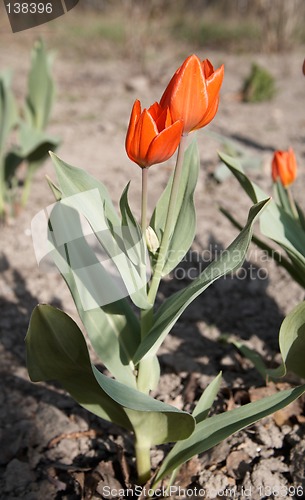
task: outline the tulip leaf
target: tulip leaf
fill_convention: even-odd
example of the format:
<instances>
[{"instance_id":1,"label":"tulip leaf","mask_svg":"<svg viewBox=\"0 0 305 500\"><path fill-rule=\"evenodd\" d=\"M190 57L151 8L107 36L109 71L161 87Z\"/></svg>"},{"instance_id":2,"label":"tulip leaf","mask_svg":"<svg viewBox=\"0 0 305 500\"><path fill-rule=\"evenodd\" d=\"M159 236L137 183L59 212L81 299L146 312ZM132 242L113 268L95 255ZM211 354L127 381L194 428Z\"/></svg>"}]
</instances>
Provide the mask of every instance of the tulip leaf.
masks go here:
<instances>
[{"instance_id":1,"label":"tulip leaf","mask_svg":"<svg viewBox=\"0 0 305 500\"><path fill-rule=\"evenodd\" d=\"M215 281L222 276L235 271L241 266L245 258L252 236L252 228L253 224L269 200L265 200L251 207L249 214L248 220L244 228L233 242L220 257L211 263L200 275L200 276L184 289L174 294L162 304L155 316L155 320L154 325L142 341L135 355L134 359L135 365L145 356L155 354L166 336L173 326L190 303Z\"/></svg>"},{"instance_id":2,"label":"tulip leaf","mask_svg":"<svg viewBox=\"0 0 305 500\"><path fill-rule=\"evenodd\" d=\"M182 259L189 249L193 242L196 229L196 214L194 204L194 191L197 183L199 171L199 154L195 138L186 151L184 161L175 211L175 215L173 223L174 230L169 244L167 256L163 269L162 274L164 276L171 272ZM168 207L173 179L172 175L155 208L150 224L160 241L161 241L166 221Z\"/></svg>"},{"instance_id":3,"label":"tulip leaf","mask_svg":"<svg viewBox=\"0 0 305 500\"><path fill-rule=\"evenodd\" d=\"M27 365L30 377L33 382L52 380L58 380L62 385L80 405L100 417L109 421L114 422L128 429L132 428L129 420L122 407L104 392L99 385L92 371L91 364L86 344L81 331L71 318L63 312L48 305L40 305L35 308L32 314L26 338L27 360Z\"/></svg>"},{"instance_id":4,"label":"tulip leaf","mask_svg":"<svg viewBox=\"0 0 305 500\"><path fill-rule=\"evenodd\" d=\"M260 229L262 234L280 245L289 257L296 271L302 277L297 281L305 282L305 234L301 222L294 218L281 207L272 200L260 218ZM238 160L222 153L218 155L228 167L237 179L246 192L254 202L262 200L267 195L254 183L252 183L244 173Z\"/></svg>"},{"instance_id":5,"label":"tulip leaf","mask_svg":"<svg viewBox=\"0 0 305 500\"><path fill-rule=\"evenodd\" d=\"M52 181L48 175L46 175L46 179L50 188L53 193L54 197L56 201L60 201L62 198L62 193L58 186Z\"/></svg>"},{"instance_id":6,"label":"tulip leaf","mask_svg":"<svg viewBox=\"0 0 305 500\"><path fill-rule=\"evenodd\" d=\"M116 285L109 274L103 267L103 262L99 260L95 252L93 236L90 232L85 236L78 211L68 206L64 206L64 202L55 204L50 214L49 229L50 256L64 278L70 290L80 316L95 351L110 372L119 380L135 388L136 384L132 359L140 340L140 328L138 320L125 299L117 300L120 291L117 292ZM114 297L110 304L109 297Z\"/></svg>"},{"instance_id":7,"label":"tulip leaf","mask_svg":"<svg viewBox=\"0 0 305 500\"><path fill-rule=\"evenodd\" d=\"M190 437L185 440L178 442L172 449L163 462L155 478L153 486L157 485L159 481L178 467L196 455L204 452L216 445L228 437L263 418L283 408L301 396L305 391L305 384L301 386L283 391L280 391L273 395L245 405L233 410L205 419L197 424L193 433Z\"/></svg>"},{"instance_id":8,"label":"tulip leaf","mask_svg":"<svg viewBox=\"0 0 305 500\"><path fill-rule=\"evenodd\" d=\"M129 266L130 272L133 277L134 287L137 291L130 294L130 297L133 302L140 307L144 308L151 307L147 299L147 287L148 277L146 273L148 258L145 236L142 232L141 228L135 219L130 208L128 198L129 182L122 194L120 201L120 207L122 218L122 234L123 232L122 244L124 248L124 252L128 257L135 267Z\"/></svg>"},{"instance_id":9,"label":"tulip leaf","mask_svg":"<svg viewBox=\"0 0 305 500\"><path fill-rule=\"evenodd\" d=\"M14 96L11 90L11 73L7 71L0 74L0 156L4 155L3 154L4 146L7 138L13 127L17 124L18 120L18 114L17 107Z\"/></svg>"},{"instance_id":10,"label":"tulip leaf","mask_svg":"<svg viewBox=\"0 0 305 500\"><path fill-rule=\"evenodd\" d=\"M199 400L194 409L192 414L195 419L197 424L202 421L206 419L213 403L217 395L220 388L222 377L222 373L220 372L207 387L202 394Z\"/></svg>"},{"instance_id":11,"label":"tulip leaf","mask_svg":"<svg viewBox=\"0 0 305 500\"><path fill-rule=\"evenodd\" d=\"M50 154L54 164L60 189L64 198L90 191L97 188L104 206L105 216L110 226L118 226L120 222L119 218L114 208L113 204L106 187L87 172L79 168L71 166L52 153ZM100 206L95 207L93 203L88 214L92 214L92 219L98 218L100 212L94 213L95 208L100 211ZM104 216L101 221L97 220L103 228L104 226Z\"/></svg>"},{"instance_id":12,"label":"tulip leaf","mask_svg":"<svg viewBox=\"0 0 305 500\"><path fill-rule=\"evenodd\" d=\"M19 131L20 149L18 149L19 155L23 158L28 159L29 162L34 162L41 161L46 158L50 150L54 150L59 144L59 139L55 137L51 136L40 130L32 127L27 123L21 120L19 127Z\"/></svg>"},{"instance_id":13,"label":"tulip leaf","mask_svg":"<svg viewBox=\"0 0 305 500\"><path fill-rule=\"evenodd\" d=\"M264 240L263 240L256 235L252 235L252 241L260 248L271 258L279 265L285 268L292 278L302 286L305 287L305 274L303 277L301 273L299 274L289 258L287 258L281 253L283 252L278 251ZM223 207L220 207L220 210L233 225L238 229L242 229L242 225L232 216L232 214Z\"/></svg>"},{"instance_id":14,"label":"tulip leaf","mask_svg":"<svg viewBox=\"0 0 305 500\"><path fill-rule=\"evenodd\" d=\"M46 126L49 120L52 106L54 101L55 93L55 88L51 73L51 69L52 57L47 53L43 42L40 40L36 42L32 52L32 62L29 74L28 87L28 94L26 99L26 103L24 111L26 119L32 128L43 130Z\"/></svg>"},{"instance_id":15,"label":"tulip leaf","mask_svg":"<svg viewBox=\"0 0 305 500\"><path fill-rule=\"evenodd\" d=\"M126 385L104 376L94 366L93 368L96 378L105 392L124 408L129 418L133 425L137 438L141 442L141 446L149 446L183 439L191 435L195 427L195 420L191 415L172 406L159 401L139 391L126 386Z\"/></svg>"},{"instance_id":16,"label":"tulip leaf","mask_svg":"<svg viewBox=\"0 0 305 500\"><path fill-rule=\"evenodd\" d=\"M148 445L159 444L169 441L174 441L188 437L194 430L195 422L192 416L171 406L156 400L111 378L105 376L91 364L87 347L83 335L74 321L62 311L46 305L39 305L33 312L26 338L28 371L32 381L58 380L77 402L90 411L103 418L135 431L138 439L143 438Z\"/></svg>"},{"instance_id":17,"label":"tulip leaf","mask_svg":"<svg viewBox=\"0 0 305 500\"><path fill-rule=\"evenodd\" d=\"M287 315L282 324L280 329L279 338L280 349L283 360L283 376L288 370L305 379L305 365L304 361L305 355L305 302L303 302L298 305ZM272 370L270 370L268 375L272 376Z\"/></svg>"},{"instance_id":18,"label":"tulip leaf","mask_svg":"<svg viewBox=\"0 0 305 500\"><path fill-rule=\"evenodd\" d=\"M86 218L92 229L97 239L100 243L102 252L108 254L108 264L113 270L116 269L118 276L120 276L126 289L125 296L129 296L136 306L142 309L151 307L147 299L146 286L143 287L144 278L141 274L141 266L138 262L134 264L129 256L132 251L132 241L130 241L131 226L126 227L122 227L120 219L116 213L109 195L105 187L83 170L68 165L53 154L51 154L56 170L60 189L67 205L73 206L77 210ZM137 234L137 229L133 227L133 239ZM141 239L135 245L141 247ZM133 257L138 251L133 249ZM126 252L126 245L128 245L128 252ZM141 256L141 250L137 253Z\"/></svg>"}]
</instances>

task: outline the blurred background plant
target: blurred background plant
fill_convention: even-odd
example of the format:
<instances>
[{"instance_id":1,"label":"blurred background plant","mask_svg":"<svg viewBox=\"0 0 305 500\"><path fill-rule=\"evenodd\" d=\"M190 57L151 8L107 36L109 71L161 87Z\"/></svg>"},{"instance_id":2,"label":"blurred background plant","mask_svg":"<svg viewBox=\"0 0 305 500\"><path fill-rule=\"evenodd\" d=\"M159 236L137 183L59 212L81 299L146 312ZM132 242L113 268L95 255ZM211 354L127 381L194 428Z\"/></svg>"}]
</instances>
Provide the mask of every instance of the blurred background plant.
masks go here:
<instances>
[{"instance_id":1,"label":"blurred background plant","mask_svg":"<svg viewBox=\"0 0 305 500\"><path fill-rule=\"evenodd\" d=\"M12 80L11 70L6 70L0 74L0 219L5 221L17 215L19 208L25 206L28 199L32 179L36 171L47 157L49 150L58 148L59 140L45 132L49 120L55 93L54 84L51 74L52 55L48 54L42 41L36 42L32 50L31 59L31 66L28 76L28 83L27 94L24 102L19 109L11 86Z\"/></svg>"},{"instance_id":2,"label":"blurred background plant","mask_svg":"<svg viewBox=\"0 0 305 500\"><path fill-rule=\"evenodd\" d=\"M288 152L277 151L274 155L272 169L274 197L260 219L260 235L254 234L253 241L281 266L285 268L294 280L305 289L305 215L298 203L294 200L290 189L290 185L296 177L296 163L293 151L291 148ZM244 172L239 159L225 154L220 154L221 159L235 176L243 190L247 193L254 204L267 196L265 192L256 184L250 180ZM240 223L234 218L230 212L222 207L221 210L224 214L236 227L240 228ZM287 181L283 173L292 170ZM277 248L269 244L270 240L277 244ZM279 154L284 157L279 162L278 158ZM277 164L277 174L273 173Z\"/></svg>"},{"instance_id":3,"label":"blurred background plant","mask_svg":"<svg viewBox=\"0 0 305 500\"><path fill-rule=\"evenodd\" d=\"M147 60L156 54L160 55L164 42L172 41L176 45L181 43L181 50L186 51L189 44L193 50L202 47L206 49L212 48L223 49L239 53L276 52L286 51L305 43L305 38L303 29L305 18L305 3L301 0L272 0L153 0L149 2L138 0L83 0L67 17L64 23L57 23L52 32L52 37L57 36L58 46L62 46L63 39L69 38L70 43L66 50L76 47L80 57L85 56L88 51L100 58L102 45L104 55L112 56L116 50L140 63L145 71Z\"/></svg>"},{"instance_id":4,"label":"blurred background plant","mask_svg":"<svg viewBox=\"0 0 305 500\"><path fill-rule=\"evenodd\" d=\"M193 50L201 47L223 49L239 53L276 52L286 51L305 43L304 25L305 17L305 3L301 0L209 0L153 0L146 2L139 0L82 0L63 20L50 25L52 29L43 33L47 40L50 35L55 45L67 51L76 48L81 56L89 52L100 58L102 43L106 54L112 55L115 50L142 60L156 52L160 55L159 49L163 47L163 42L171 39L176 44L181 43L181 49L190 43ZM4 7L1 3L0 8L1 16L5 16ZM70 43L62 45L63 41L68 39ZM93 39L98 43L92 44ZM27 38L31 38L30 31ZM31 32L35 35L35 29Z\"/></svg>"},{"instance_id":5,"label":"blurred background plant","mask_svg":"<svg viewBox=\"0 0 305 500\"><path fill-rule=\"evenodd\" d=\"M264 69L259 65L253 62L249 76L245 79L244 84L242 90L242 98L244 102L261 102L272 99L276 93L275 80L268 70Z\"/></svg>"}]
</instances>

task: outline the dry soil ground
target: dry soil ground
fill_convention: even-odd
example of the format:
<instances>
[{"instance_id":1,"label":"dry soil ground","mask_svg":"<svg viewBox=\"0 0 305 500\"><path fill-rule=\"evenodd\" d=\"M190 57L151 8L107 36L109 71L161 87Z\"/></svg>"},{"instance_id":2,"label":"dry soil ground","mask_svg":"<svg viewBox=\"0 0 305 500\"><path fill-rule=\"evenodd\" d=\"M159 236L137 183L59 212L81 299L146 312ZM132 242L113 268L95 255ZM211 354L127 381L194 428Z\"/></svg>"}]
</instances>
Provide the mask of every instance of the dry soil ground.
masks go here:
<instances>
[{"instance_id":1,"label":"dry soil ground","mask_svg":"<svg viewBox=\"0 0 305 500\"><path fill-rule=\"evenodd\" d=\"M52 165L49 160L36 176L28 208L8 225L1 227L0 267L0 357L1 361L0 414L1 455L0 462L0 499L59 499L102 498L107 484L118 490L125 486L124 457L133 476L132 441L128 435L88 414L55 384L34 385L29 380L25 364L24 338L31 312L37 303L45 302L58 306L76 318L72 300L60 276L40 272L35 261L31 236L31 220L37 212L54 201L45 179L46 174L54 178ZM188 282L216 252L227 246L237 233L219 211L219 204L231 209L245 222L250 203L231 176L221 183L216 182L213 175L218 164L217 151L223 144L209 132L218 133L235 140L249 155L262 160L262 168L250 173L267 191L271 192L270 161L274 149L285 149L290 145L295 149L299 165L299 174L293 191L304 209L305 155L305 79L301 72L303 56L302 52L280 55L233 55L209 51L198 51L201 58L209 57L216 66L224 61L226 73L218 115L207 130L198 134L201 162L201 172L196 194L198 227L192 255L185 258L179 274L166 280L159 295L160 300ZM190 408L208 382L222 369L224 376L221 393L214 411L219 411L250 401L274 390L273 385L266 387L249 362L245 361L231 346L219 342L219 337L226 332L241 338L262 354L269 363L278 362L278 330L283 318L304 296L304 291L252 245L240 277L223 279L208 289L187 311L168 337L160 352L160 360L163 374L157 397L181 408ZM171 74L192 49L176 50L171 46L153 54L144 76L136 62L116 57L90 57L90 50L85 57L73 52L58 50L54 67L58 95L49 131L63 139L58 154L68 163L86 169L105 183L116 203L126 183L131 179L131 199L134 210L139 214L140 170L127 159L124 148L126 128L132 103L138 97L146 107L159 98ZM183 468L177 483L184 487L204 487L212 498L230 497L229 487L236 498L273 498L272 488L281 488L280 497L304 498L301 489L286 491L287 486L305 488L304 406L302 400L287 412L269 418L234 436ZM29 49L33 35L14 36L6 33L1 35L0 67L14 69L14 87L20 99L24 95ZM267 67L276 79L277 96L271 103L245 104L238 99L241 85L254 60ZM151 167L150 175L150 211L165 185L173 166L173 159L167 165ZM165 451L162 447L153 453L154 466L158 465ZM48 44L52 47L52 36L48 33Z\"/></svg>"}]
</instances>

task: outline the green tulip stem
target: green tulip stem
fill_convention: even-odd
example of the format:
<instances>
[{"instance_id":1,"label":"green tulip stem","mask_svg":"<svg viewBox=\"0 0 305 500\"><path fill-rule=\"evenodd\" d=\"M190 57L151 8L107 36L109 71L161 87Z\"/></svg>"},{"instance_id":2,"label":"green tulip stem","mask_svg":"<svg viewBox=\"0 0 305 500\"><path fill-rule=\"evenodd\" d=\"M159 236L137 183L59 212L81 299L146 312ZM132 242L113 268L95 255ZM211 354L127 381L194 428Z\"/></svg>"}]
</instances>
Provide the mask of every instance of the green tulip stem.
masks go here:
<instances>
[{"instance_id":1,"label":"green tulip stem","mask_svg":"<svg viewBox=\"0 0 305 500\"><path fill-rule=\"evenodd\" d=\"M183 164L184 156L188 135L182 135L179 147L174 175L171 192L167 215L164 231L158 255L157 261L153 275L150 288L148 295L148 298L153 306L162 276L162 272L167 254L170 241L174 228L174 222L175 212Z\"/></svg>"},{"instance_id":2,"label":"green tulip stem","mask_svg":"<svg viewBox=\"0 0 305 500\"><path fill-rule=\"evenodd\" d=\"M27 168L27 174L24 182L21 201L21 206L24 207L26 206L29 196L32 182L34 175L35 171L34 168L34 164L29 163L28 167Z\"/></svg>"},{"instance_id":3,"label":"green tulip stem","mask_svg":"<svg viewBox=\"0 0 305 500\"><path fill-rule=\"evenodd\" d=\"M5 182L4 167L4 163L3 156L0 150L0 220L5 214Z\"/></svg>"},{"instance_id":4,"label":"green tulip stem","mask_svg":"<svg viewBox=\"0 0 305 500\"><path fill-rule=\"evenodd\" d=\"M148 170L150 170L146 167L147 168L142 168L142 188L141 209L141 227L143 235L143 238L145 238L147 225L147 210L148 188Z\"/></svg>"},{"instance_id":5,"label":"green tulip stem","mask_svg":"<svg viewBox=\"0 0 305 500\"><path fill-rule=\"evenodd\" d=\"M141 446L137 440L135 444L136 463L138 478L138 485L144 485L150 479L151 475L151 468L150 451L150 447L145 446Z\"/></svg>"},{"instance_id":6,"label":"green tulip stem","mask_svg":"<svg viewBox=\"0 0 305 500\"><path fill-rule=\"evenodd\" d=\"M141 208L141 227L144 243L146 242L147 217L147 211L148 189L148 174L149 168L142 168L142 185ZM141 310L141 332L142 338L144 337L147 329L146 323L147 324L146 316L147 310ZM142 270L141 268L143 284L146 279L146 265L142 265ZM150 325L150 320L149 323Z\"/></svg>"},{"instance_id":7,"label":"green tulip stem","mask_svg":"<svg viewBox=\"0 0 305 500\"><path fill-rule=\"evenodd\" d=\"M141 337L144 338L151 327L153 323L153 309L156 296L162 276L162 272L167 254L170 240L173 231L175 211L179 188L187 139L187 135L181 137L174 174L166 221L163 235L154 272L152 278L150 288L148 294L148 299L151 304L150 308L141 311ZM147 371L146 360L142 360L139 364L137 382L138 386L138 390L145 393L149 393L149 379L147 376ZM146 208L145 191L144 187L146 181L144 171L148 169L143 169L142 186L142 214L141 221L142 231L145 223L146 228L146 219L145 212Z\"/></svg>"}]
</instances>

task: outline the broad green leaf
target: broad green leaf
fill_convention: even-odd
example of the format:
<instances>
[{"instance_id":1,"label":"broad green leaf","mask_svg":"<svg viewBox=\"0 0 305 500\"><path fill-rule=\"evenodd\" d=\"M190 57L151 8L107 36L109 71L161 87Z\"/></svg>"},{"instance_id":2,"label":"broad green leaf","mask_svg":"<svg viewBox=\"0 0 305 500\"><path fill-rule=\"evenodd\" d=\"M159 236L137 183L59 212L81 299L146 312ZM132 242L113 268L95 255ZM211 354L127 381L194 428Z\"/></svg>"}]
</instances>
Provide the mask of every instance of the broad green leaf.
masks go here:
<instances>
[{"instance_id":1,"label":"broad green leaf","mask_svg":"<svg viewBox=\"0 0 305 500\"><path fill-rule=\"evenodd\" d=\"M142 276L140 263L137 265L133 263L129 256L133 242L128 242L131 227L122 228L121 222L116 213L108 193L105 187L84 171L68 165L53 154L51 154L56 169L59 185L66 203L78 210L87 220L100 244L103 251L107 253L109 258L119 273L126 287L128 295L138 308L145 309L150 307L147 297L146 286L143 287L146 275ZM125 250L126 245L126 241L129 246L128 254ZM135 236L138 234L136 227L133 231ZM137 243L141 248L141 239ZM138 252L134 249L133 256ZM141 257L141 250L138 253Z\"/></svg>"},{"instance_id":2,"label":"broad green leaf","mask_svg":"<svg viewBox=\"0 0 305 500\"><path fill-rule=\"evenodd\" d=\"M277 377L284 376L288 370L289 371L294 373L303 378L305 378L305 365L304 361L305 357L305 302L301 302L286 316L280 328L279 339L280 350L283 361L282 365L278 369L272 370L267 370L267 374L272 377Z\"/></svg>"},{"instance_id":3,"label":"broad green leaf","mask_svg":"<svg viewBox=\"0 0 305 500\"><path fill-rule=\"evenodd\" d=\"M282 252L278 251L256 235L252 235L252 240L255 244L265 252L279 265L285 268L292 278L302 286L305 287L305 274L303 277L303 273L298 273L298 271L289 259L284 256ZM235 227L241 230L242 226L232 215L232 214L223 207L220 207L220 210Z\"/></svg>"},{"instance_id":4,"label":"broad green leaf","mask_svg":"<svg viewBox=\"0 0 305 500\"><path fill-rule=\"evenodd\" d=\"M164 276L174 269L188 251L193 242L196 229L196 214L194 204L194 192L197 182L200 164L197 143L195 139L186 150L177 200L174 222L173 223L174 230L169 245L167 259L165 262L162 274ZM155 208L150 224L160 241L164 230L171 191L173 176L172 175Z\"/></svg>"},{"instance_id":5,"label":"broad green leaf","mask_svg":"<svg viewBox=\"0 0 305 500\"><path fill-rule=\"evenodd\" d=\"M27 365L30 377L33 382L52 380L58 380L62 385L81 406L102 418L120 425L128 429L132 428L129 420L122 407L103 391L97 381L92 371L90 359L85 341L81 332L72 319L63 312L48 305L36 306L32 314L26 338L27 360Z\"/></svg>"},{"instance_id":6,"label":"broad green leaf","mask_svg":"<svg viewBox=\"0 0 305 500\"><path fill-rule=\"evenodd\" d=\"M54 154L51 152L50 154L55 167L60 190L61 190L64 198L95 189L98 189L100 197L103 201L105 213L109 226L119 226L120 222L119 218L114 208L112 201L106 188L104 185L88 173L80 168L74 167L66 163ZM100 206L97 207L93 205L90 209L92 209L92 218L99 216L97 210L100 210ZM104 227L104 216L102 219Z\"/></svg>"},{"instance_id":7,"label":"broad green leaf","mask_svg":"<svg viewBox=\"0 0 305 500\"><path fill-rule=\"evenodd\" d=\"M192 414L195 419L197 424L202 421L206 419L213 403L214 403L216 397L219 391L222 378L222 371L215 378L207 387L202 394Z\"/></svg>"},{"instance_id":8,"label":"broad green leaf","mask_svg":"<svg viewBox=\"0 0 305 500\"><path fill-rule=\"evenodd\" d=\"M46 179L50 188L54 195L54 197L56 201L60 201L62 198L62 193L59 188L52 180L48 175L46 175Z\"/></svg>"},{"instance_id":9,"label":"broad green leaf","mask_svg":"<svg viewBox=\"0 0 305 500\"><path fill-rule=\"evenodd\" d=\"M141 392L133 389L115 380L106 377L93 367L96 378L105 392L124 408L129 418L133 425L137 440L141 442L141 446L148 447L154 445L180 440L191 435L195 427L195 420L191 415L176 408L152 398Z\"/></svg>"},{"instance_id":10,"label":"broad green leaf","mask_svg":"<svg viewBox=\"0 0 305 500\"><path fill-rule=\"evenodd\" d=\"M233 174L237 179L254 204L262 199L266 199L268 196L259 189L259 187L257 191L257 186L252 183L248 178L244 172L238 159L223 153L218 153L220 158L228 167Z\"/></svg>"},{"instance_id":11,"label":"broad green leaf","mask_svg":"<svg viewBox=\"0 0 305 500\"><path fill-rule=\"evenodd\" d=\"M263 235L271 239L282 247L286 252L295 267L297 272L302 276L301 281L305 283L305 233L300 222L287 213L272 200L260 218L260 230ZM262 200L267 195L254 183L252 183L244 173L237 159L228 156L220 153L220 157L232 172L251 199L255 202Z\"/></svg>"},{"instance_id":12,"label":"broad green leaf","mask_svg":"<svg viewBox=\"0 0 305 500\"><path fill-rule=\"evenodd\" d=\"M216 445L233 434L288 405L303 394L305 390L305 384L295 388L283 391L280 391L273 395L240 407L236 409L208 418L197 424L193 433L190 437L185 440L178 442L164 460L161 467L156 476L154 482L154 486L165 476L194 456L204 452Z\"/></svg>"},{"instance_id":13,"label":"broad green leaf","mask_svg":"<svg viewBox=\"0 0 305 500\"><path fill-rule=\"evenodd\" d=\"M293 215L290 204L287 191L280 181L279 178L274 184L275 199L277 200L279 205L283 208L283 210L287 213L292 217L293 217Z\"/></svg>"},{"instance_id":14,"label":"broad green leaf","mask_svg":"<svg viewBox=\"0 0 305 500\"><path fill-rule=\"evenodd\" d=\"M9 134L13 127L17 124L18 120L18 114L17 107L14 96L11 89L11 73L7 71L0 74L0 157L3 156L5 144Z\"/></svg>"},{"instance_id":15,"label":"broad green leaf","mask_svg":"<svg viewBox=\"0 0 305 500\"><path fill-rule=\"evenodd\" d=\"M139 322L125 299L117 300L118 295L115 289L112 296L117 299L110 303L103 302L101 294L105 293L106 299L111 292L111 287L115 287L108 272L104 271L103 264L97 259L92 240L93 235L89 236L89 242L85 237L78 212L62 203L57 203L50 214L49 235L51 257L67 283L77 308L80 317L85 327L95 351L110 372L119 380L123 381L128 385L135 387L136 383L132 359L140 340L140 329ZM95 286L95 277L98 281Z\"/></svg>"},{"instance_id":16,"label":"broad green leaf","mask_svg":"<svg viewBox=\"0 0 305 500\"><path fill-rule=\"evenodd\" d=\"M60 141L58 138L51 136L43 131L31 127L27 122L21 121L19 127L19 136L20 148L18 151L19 155L30 162L42 162L47 156L50 150L53 150L59 145Z\"/></svg>"},{"instance_id":17,"label":"broad green leaf","mask_svg":"<svg viewBox=\"0 0 305 500\"><path fill-rule=\"evenodd\" d=\"M122 219L121 224L124 229L127 228L129 229L129 244L124 246L126 252L129 256L132 261L137 265L140 261L145 267L146 261L146 254L145 241L142 234L141 228L138 223L135 219L130 208L128 198L128 192L130 183L129 182L124 190L120 199L120 208ZM134 244L130 245L130 242ZM124 240L122 243L124 244ZM139 241L141 244L139 245Z\"/></svg>"},{"instance_id":18,"label":"broad green leaf","mask_svg":"<svg viewBox=\"0 0 305 500\"><path fill-rule=\"evenodd\" d=\"M158 358L156 355L150 357L146 357L144 361L143 359L137 368L138 370L137 383L138 389L145 393L149 393L149 391L153 391L157 389L160 379L160 366Z\"/></svg>"},{"instance_id":19,"label":"broad green leaf","mask_svg":"<svg viewBox=\"0 0 305 500\"><path fill-rule=\"evenodd\" d=\"M192 415L195 419L197 425L200 421L201 422L207 418L212 405L218 393L220 387L222 376L221 371L215 378L207 387L202 394L193 411ZM172 475L171 479L177 475L179 468L175 468Z\"/></svg>"},{"instance_id":20,"label":"broad green leaf","mask_svg":"<svg viewBox=\"0 0 305 500\"><path fill-rule=\"evenodd\" d=\"M40 40L36 42L32 52L32 59L28 82L28 94L26 99L25 112L25 116L30 126L39 130L43 130L46 126L49 120L52 107L55 95L55 88L51 73L51 66L52 58L48 55L43 42Z\"/></svg>"},{"instance_id":21,"label":"broad green leaf","mask_svg":"<svg viewBox=\"0 0 305 500\"><path fill-rule=\"evenodd\" d=\"M248 220L244 228L233 242L220 257L211 263L200 275L200 276L184 289L174 294L162 304L155 316L154 326L142 341L135 355L134 360L136 365L144 356L155 354L166 336L173 326L190 303L215 281L226 274L236 271L242 264L245 258L252 236L252 228L253 224L269 200L265 200L251 207L249 214Z\"/></svg>"},{"instance_id":22,"label":"broad green leaf","mask_svg":"<svg viewBox=\"0 0 305 500\"><path fill-rule=\"evenodd\" d=\"M141 289L130 295L133 302L137 305L143 304L144 309L148 306L147 299L147 286L148 276L146 276L147 271L148 257L145 239L145 235L142 235L141 228L135 219L129 205L128 196L129 182L122 194L120 201L120 209L122 217L121 225L124 237L122 239L123 251L135 266L135 268L129 267L131 276L134 276L135 289L136 287L137 289L138 277L135 273L139 274L142 284ZM141 297L146 297L144 302Z\"/></svg>"},{"instance_id":23,"label":"broad green leaf","mask_svg":"<svg viewBox=\"0 0 305 500\"><path fill-rule=\"evenodd\" d=\"M267 214L260 222L260 228L263 235L268 237L277 243L286 251L290 258L298 262L301 268L304 267L303 273L305 269L305 234L299 222L288 215L279 207L274 203L273 202Z\"/></svg>"},{"instance_id":24,"label":"broad green leaf","mask_svg":"<svg viewBox=\"0 0 305 500\"><path fill-rule=\"evenodd\" d=\"M296 207L300 224L301 224L303 231L305 231L305 215L301 207L296 202Z\"/></svg>"},{"instance_id":25,"label":"broad green leaf","mask_svg":"<svg viewBox=\"0 0 305 500\"><path fill-rule=\"evenodd\" d=\"M58 380L77 402L90 411L105 419L134 430L138 438L143 438L148 445L184 439L194 431L195 422L192 416L171 406L156 400L144 394L102 374L91 364L87 347L81 331L73 320L63 312L50 306L37 306L33 313L26 339L28 368L31 380L35 381L50 380Z\"/></svg>"}]
</instances>

